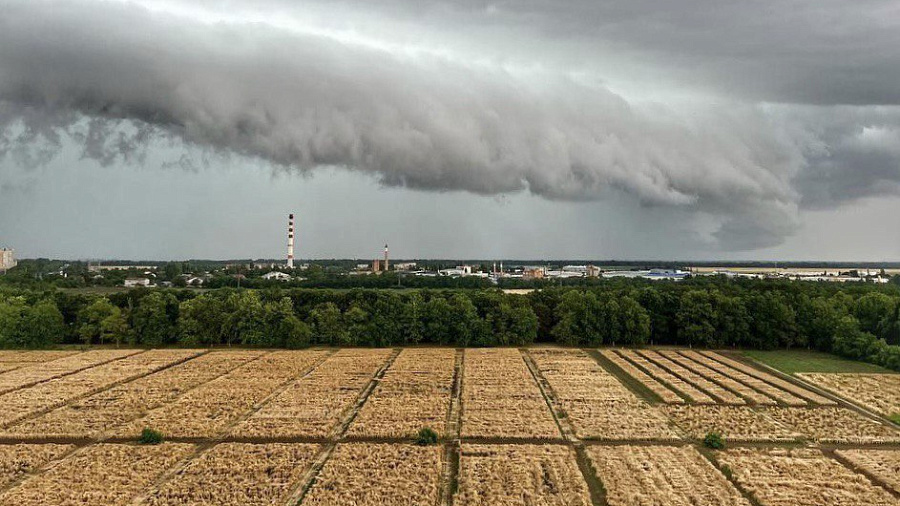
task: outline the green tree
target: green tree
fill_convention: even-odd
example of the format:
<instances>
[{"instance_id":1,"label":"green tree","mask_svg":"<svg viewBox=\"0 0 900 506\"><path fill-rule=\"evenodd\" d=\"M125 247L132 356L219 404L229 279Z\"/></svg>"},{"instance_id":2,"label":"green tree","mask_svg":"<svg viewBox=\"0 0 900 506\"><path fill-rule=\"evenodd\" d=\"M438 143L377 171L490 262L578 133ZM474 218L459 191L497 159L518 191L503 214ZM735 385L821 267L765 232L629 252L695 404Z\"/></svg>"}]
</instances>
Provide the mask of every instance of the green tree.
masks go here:
<instances>
[{"instance_id":1,"label":"green tree","mask_svg":"<svg viewBox=\"0 0 900 506\"><path fill-rule=\"evenodd\" d=\"M677 335L680 344L685 344L689 346L707 346L715 341L716 331L715 323L717 318L709 292L691 289L682 295L676 317L678 325Z\"/></svg>"},{"instance_id":2,"label":"green tree","mask_svg":"<svg viewBox=\"0 0 900 506\"><path fill-rule=\"evenodd\" d=\"M651 333L651 320L649 315L645 309L636 301L628 296L622 296L618 302L618 308L619 312L618 316L620 323L619 328L621 331L619 338L619 343L632 346L645 344L648 340Z\"/></svg>"},{"instance_id":3,"label":"green tree","mask_svg":"<svg viewBox=\"0 0 900 506\"><path fill-rule=\"evenodd\" d=\"M853 314L860 323L861 331L877 334L883 321L893 315L897 307L897 303L895 299L883 293L873 292L862 296L856 302L853 307Z\"/></svg>"},{"instance_id":4,"label":"green tree","mask_svg":"<svg viewBox=\"0 0 900 506\"><path fill-rule=\"evenodd\" d=\"M117 313L121 314L121 310L115 306L105 297L100 297L87 306L78 313L78 333L84 343L89 345L95 342L102 342L104 337L103 328L103 321Z\"/></svg>"},{"instance_id":5,"label":"green tree","mask_svg":"<svg viewBox=\"0 0 900 506\"><path fill-rule=\"evenodd\" d=\"M132 323L133 333L131 337L132 344L141 345L151 347L173 343L177 335L177 326L176 328L178 302L172 294L154 291L141 298L132 314Z\"/></svg>"},{"instance_id":6,"label":"green tree","mask_svg":"<svg viewBox=\"0 0 900 506\"><path fill-rule=\"evenodd\" d=\"M314 340L320 344L336 346L344 344L346 340L346 329L343 322L341 312L337 305L332 302L326 302L317 305L311 310L309 318Z\"/></svg>"},{"instance_id":7,"label":"green tree","mask_svg":"<svg viewBox=\"0 0 900 506\"><path fill-rule=\"evenodd\" d=\"M31 348L47 347L62 342L66 332L66 327L62 314L52 300L45 299L38 302L27 310L23 316L18 347Z\"/></svg>"}]
</instances>

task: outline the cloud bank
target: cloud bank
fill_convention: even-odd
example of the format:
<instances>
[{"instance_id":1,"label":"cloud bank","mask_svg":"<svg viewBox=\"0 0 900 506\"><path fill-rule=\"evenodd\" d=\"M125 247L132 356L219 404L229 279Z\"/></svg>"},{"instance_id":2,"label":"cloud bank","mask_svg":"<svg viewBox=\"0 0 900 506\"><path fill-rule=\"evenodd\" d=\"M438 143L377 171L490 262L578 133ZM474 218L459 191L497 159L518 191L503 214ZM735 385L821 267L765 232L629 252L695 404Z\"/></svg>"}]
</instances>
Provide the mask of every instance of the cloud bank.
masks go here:
<instances>
[{"instance_id":1,"label":"cloud bank","mask_svg":"<svg viewBox=\"0 0 900 506\"><path fill-rule=\"evenodd\" d=\"M464 191L489 195L526 191L556 200L602 199L614 192L628 194L646 206L667 206L714 218L718 224L710 239L724 249L749 250L777 245L797 230L801 208L827 208L874 195L897 194L900 187L900 88L896 65L879 75L855 76L898 57L896 48L845 67L826 64L822 56L831 46L805 43L788 57L775 58L765 50L747 56L740 76L749 83L725 94L735 62L723 63L729 54L747 50L759 36L723 37L719 46L702 27L717 21L735 23L736 8L713 8L707 19L680 18L674 10L642 15L658 29L640 29L633 23L640 12L574 2L570 11L554 15L543 2L523 2L516 10L503 2L483 9L463 2L422 4L419 18L408 18L416 9L401 2L376 4L366 26L409 26L417 22L445 40L501 38L498 48L486 50L487 58L467 58L470 42L460 42L459 53L413 45L366 36L343 37L341 31L297 28L273 16L271 23L213 19L174 8L182 4L161 2L129 3L89 1L0 0L0 156L28 166L45 162L64 141L81 143L84 156L106 163L121 159L138 162L151 138L167 137L204 148L258 158L292 170L309 171L321 166L340 166L374 175L386 185L433 191ZM561 71L573 63L564 57L606 42L623 47L620 56L597 55L599 63L634 54L682 87L687 79L684 67L674 72L664 56L684 50L679 62L696 68L694 87L709 98L686 101L639 100L614 91L597 76L604 66L587 58L581 73ZM529 35L543 34L549 48L534 53L536 63L510 46ZM605 11L619 16L591 31L588 21ZM844 49L864 51L863 38L845 36ZM793 59L802 62L782 75L751 74L791 65ZM465 29L434 20L436 9ZM354 13L363 6L342 3L332 9ZM289 16L293 9L276 1L267 5ZM847 29L860 36L866 24L859 20ZM786 43L779 23L774 42ZM511 62L497 60L508 50ZM326 14L330 7L311 3Z\"/></svg>"}]
</instances>

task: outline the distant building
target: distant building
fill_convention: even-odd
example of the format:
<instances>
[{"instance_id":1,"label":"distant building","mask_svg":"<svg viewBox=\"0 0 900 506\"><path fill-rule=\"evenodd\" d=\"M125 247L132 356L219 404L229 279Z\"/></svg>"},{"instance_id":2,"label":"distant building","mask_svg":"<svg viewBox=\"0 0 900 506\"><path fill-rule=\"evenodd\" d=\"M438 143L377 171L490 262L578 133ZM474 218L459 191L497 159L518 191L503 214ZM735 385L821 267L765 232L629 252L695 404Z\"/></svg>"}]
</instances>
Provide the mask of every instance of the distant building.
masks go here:
<instances>
[{"instance_id":1,"label":"distant building","mask_svg":"<svg viewBox=\"0 0 900 506\"><path fill-rule=\"evenodd\" d=\"M147 287L151 286L151 280L148 278L126 278L124 281L124 286L127 287L141 287L139 286Z\"/></svg>"},{"instance_id":2,"label":"distant building","mask_svg":"<svg viewBox=\"0 0 900 506\"><path fill-rule=\"evenodd\" d=\"M105 265L99 264L97 265L89 264L87 269L91 272L97 272L106 270L110 271L115 270L121 271L122 270L138 270L145 271L156 270L158 267L154 265Z\"/></svg>"},{"instance_id":3,"label":"distant building","mask_svg":"<svg viewBox=\"0 0 900 506\"><path fill-rule=\"evenodd\" d=\"M400 271L414 271L417 267L417 262L403 262L394 264L394 269Z\"/></svg>"},{"instance_id":4,"label":"distant building","mask_svg":"<svg viewBox=\"0 0 900 506\"><path fill-rule=\"evenodd\" d=\"M291 276L283 272L277 271L273 271L263 275L262 278L268 280L272 280L287 281L291 280Z\"/></svg>"},{"instance_id":5,"label":"distant building","mask_svg":"<svg viewBox=\"0 0 900 506\"><path fill-rule=\"evenodd\" d=\"M523 279L543 279L545 275L545 269L541 267L535 268L526 268L523 273Z\"/></svg>"},{"instance_id":6,"label":"distant building","mask_svg":"<svg viewBox=\"0 0 900 506\"><path fill-rule=\"evenodd\" d=\"M14 268L17 264L14 255L14 250L12 249L2 248L4 249L0 249L0 272L4 273L8 270Z\"/></svg>"},{"instance_id":7,"label":"distant building","mask_svg":"<svg viewBox=\"0 0 900 506\"><path fill-rule=\"evenodd\" d=\"M374 259L372 265L372 272L381 272L381 261L378 259Z\"/></svg>"}]
</instances>

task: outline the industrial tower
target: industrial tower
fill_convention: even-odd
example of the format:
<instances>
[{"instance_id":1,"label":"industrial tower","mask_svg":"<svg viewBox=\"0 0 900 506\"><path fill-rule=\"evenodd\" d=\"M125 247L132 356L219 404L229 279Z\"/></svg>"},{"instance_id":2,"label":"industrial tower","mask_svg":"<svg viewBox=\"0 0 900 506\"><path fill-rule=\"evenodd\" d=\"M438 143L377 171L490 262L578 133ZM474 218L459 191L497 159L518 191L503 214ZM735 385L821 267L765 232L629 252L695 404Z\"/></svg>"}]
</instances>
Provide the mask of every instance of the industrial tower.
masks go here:
<instances>
[{"instance_id":1,"label":"industrial tower","mask_svg":"<svg viewBox=\"0 0 900 506\"><path fill-rule=\"evenodd\" d=\"M287 263L287 267L293 270L294 264L294 214L290 213L289 216L288 236L288 240Z\"/></svg>"}]
</instances>

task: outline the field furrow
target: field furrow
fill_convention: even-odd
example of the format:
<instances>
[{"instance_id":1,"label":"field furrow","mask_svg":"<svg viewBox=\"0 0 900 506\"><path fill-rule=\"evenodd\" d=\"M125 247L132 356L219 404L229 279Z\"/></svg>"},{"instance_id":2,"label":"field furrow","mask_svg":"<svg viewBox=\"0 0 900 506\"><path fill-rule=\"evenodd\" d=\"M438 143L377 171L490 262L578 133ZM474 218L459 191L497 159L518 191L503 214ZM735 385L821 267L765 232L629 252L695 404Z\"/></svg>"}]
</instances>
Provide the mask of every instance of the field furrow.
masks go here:
<instances>
[{"instance_id":1,"label":"field furrow","mask_svg":"<svg viewBox=\"0 0 900 506\"><path fill-rule=\"evenodd\" d=\"M728 405L743 405L747 403L742 398L730 391L677 363L665 357L658 352L651 350L638 350L638 353L679 377L685 381L704 391L721 403Z\"/></svg>"},{"instance_id":2,"label":"field furrow","mask_svg":"<svg viewBox=\"0 0 900 506\"><path fill-rule=\"evenodd\" d=\"M702 404L715 404L716 400L704 392L698 389L694 386L642 356L633 350L621 349L618 352L625 358L644 370L651 376L688 397L693 403Z\"/></svg>"},{"instance_id":3,"label":"field furrow","mask_svg":"<svg viewBox=\"0 0 900 506\"><path fill-rule=\"evenodd\" d=\"M0 374L0 395L18 389L23 388L71 374L115 360L139 353L142 350L94 350L74 355L66 356L45 362L41 361L36 361L30 364L8 372Z\"/></svg>"},{"instance_id":4,"label":"field furrow","mask_svg":"<svg viewBox=\"0 0 900 506\"><path fill-rule=\"evenodd\" d=\"M692 372L697 374L710 381L736 394L742 398L754 404L772 406L777 404L776 400L746 385L739 381L701 363L695 361L673 350L665 350L659 352L665 357Z\"/></svg>"},{"instance_id":5,"label":"field furrow","mask_svg":"<svg viewBox=\"0 0 900 506\"><path fill-rule=\"evenodd\" d=\"M598 350L604 357L640 383L659 397L664 402L668 404L685 404L684 399L671 389L664 383L652 377L619 354L612 350L608 349Z\"/></svg>"},{"instance_id":6,"label":"field furrow","mask_svg":"<svg viewBox=\"0 0 900 506\"><path fill-rule=\"evenodd\" d=\"M852 449L836 450L837 455L847 460L854 466L868 473L900 495L900 450Z\"/></svg>"},{"instance_id":7,"label":"field furrow","mask_svg":"<svg viewBox=\"0 0 900 506\"><path fill-rule=\"evenodd\" d=\"M679 350L681 354L691 359L753 388L765 394L783 404L790 406L804 406L808 405L807 401L769 383L719 362L699 352L692 350Z\"/></svg>"},{"instance_id":8,"label":"field furrow","mask_svg":"<svg viewBox=\"0 0 900 506\"><path fill-rule=\"evenodd\" d=\"M47 444L16 444L14 445L0 445L0 491L44 466L50 462L60 458L76 448L71 445Z\"/></svg>"},{"instance_id":9,"label":"field furrow","mask_svg":"<svg viewBox=\"0 0 900 506\"><path fill-rule=\"evenodd\" d=\"M709 351L701 351L702 354L732 368L750 375L815 404L824 405L837 405L835 401L771 374L741 362L728 358L721 354Z\"/></svg>"},{"instance_id":10,"label":"field furrow","mask_svg":"<svg viewBox=\"0 0 900 506\"><path fill-rule=\"evenodd\" d=\"M832 393L869 410L885 416L900 414L900 375L894 374L826 373L799 373L797 376Z\"/></svg>"}]
</instances>

